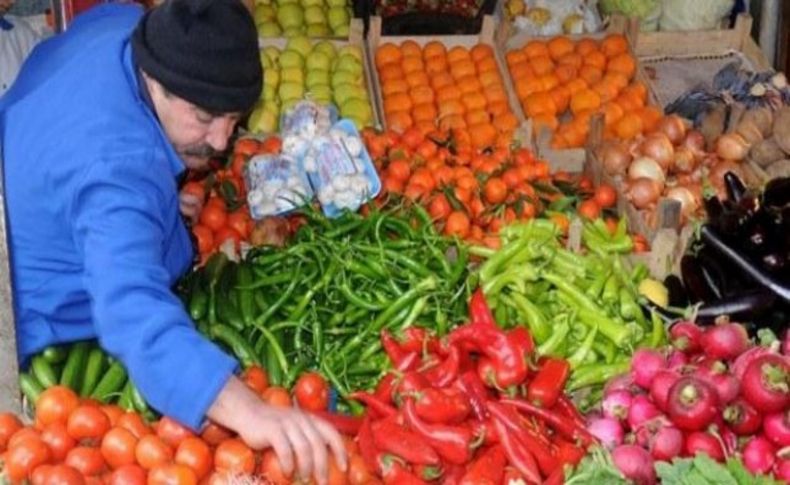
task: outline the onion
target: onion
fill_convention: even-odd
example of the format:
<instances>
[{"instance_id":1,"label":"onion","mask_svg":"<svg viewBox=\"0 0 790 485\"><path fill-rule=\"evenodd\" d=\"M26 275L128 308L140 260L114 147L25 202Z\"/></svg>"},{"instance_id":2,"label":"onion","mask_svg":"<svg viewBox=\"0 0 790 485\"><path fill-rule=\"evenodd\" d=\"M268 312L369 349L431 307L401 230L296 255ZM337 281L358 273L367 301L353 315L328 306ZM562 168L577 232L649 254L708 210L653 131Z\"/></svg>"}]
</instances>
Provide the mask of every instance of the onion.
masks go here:
<instances>
[{"instance_id":1,"label":"onion","mask_svg":"<svg viewBox=\"0 0 790 485\"><path fill-rule=\"evenodd\" d=\"M729 133L719 137L715 142L716 153L721 159L739 161L745 159L750 148L748 143L744 138L744 137L736 133Z\"/></svg>"},{"instance_id":2,"label":"onion","mask_svg":"<svg viewBox=\"0 0 790 485\"><path fill-rule=\"evenodd\" d=\"M692 172L697 167L698 158L691 149L685 146L681 146L674 150L674 159L673 164L674 170L684 173Z\"/></svg>"},{"instance_id":3,"label":"onion","mask_svg":"<svg viewBox=\"0 0 790 485\"><path fill-rule=\"evenodd\" d=\"M605 171L610 175L621 175L625 174L632 159L625 146L619 143L615 143L603 146L599 152L599 156L602 161Z\"/></svg>"},{"instance_id":4,"label":"onion","mask_svg":"<svg viewBox=\"0 0 790 485\"><path fill-rule=\"evenodd\" d=\"M628 170L628 176L629 180L635 180L641 178L647 178L659 183L659 191L662 190L666 180L666 176L660 164L653 159L648 157L641 157L632 162Z\"/></svg>"},{"instance_id":5,"label":"onion","mask_svg":"<svg viewBox=\"0 0 790 485\"><path fill-rule=\"evenodd\" d=\"M682 218L687 219L694 215L694 213L699 209L699 204L691 190L685 186L678 186L672 188L667 191L666 196L669 199L677 200L681 205L681 214Z\"/></svg>"},{"instance_id":6,"label":"onion","mask_svg":"<svg viewBox=\"0 0 790 485\"><path fill-rule=\"evenodd\" d=\"M685 123L682 118L674 114L663 117L656 127L658 131L666 135L673 145L676 145L682 142L686 135L687 128Z\"/></svg>"},{"instance_id":7,"label":"onion","mask_svg":"<svg viewBox=\"0 0 790 485\"><path fill-rule=\"evenodd\" d=\"M743 172L739 164L729 160L722 160L713 165L708 174L708 178L710 183L715 189L719 198L723 200L727 199L727 195L726 186L724 180L724 175L729 171L733 172L738 177L743 180L744 177Z\"/></svg>"},{"instance_id":8,"label":"onion","mask_svg":"<svg viewBox=\"0 0 790 485\"><path fill-rule=\"evenodd\" d=\"M628 186L627 197L637 209L646 209L654 207L661 193L661 185L653 179L642 177L635 180Z\"/></svg>"},{"instance_id":9,"label":"onion","mask_svg":"<svg viewBox=\"0 0 790 485\"><path fill-rule=\"evenodd\" d=\"M705 141L704 137L701 132L694 130L689 130L682 142L681 146L688 148L698 157L702 157L705 152Z\"/></svg>"},{"instance_id":10,"label":"onion","mask_svg":"<svg viewBox=\"0 0 790 485\"><path fill-rule=\"evenodd\" d=\"M670 169L674 160L674 150L671 140L663 133L653 133L646 138L641 144L640 149L643 155L654 160L665 170Z\"/></svg>"}]
</instances>

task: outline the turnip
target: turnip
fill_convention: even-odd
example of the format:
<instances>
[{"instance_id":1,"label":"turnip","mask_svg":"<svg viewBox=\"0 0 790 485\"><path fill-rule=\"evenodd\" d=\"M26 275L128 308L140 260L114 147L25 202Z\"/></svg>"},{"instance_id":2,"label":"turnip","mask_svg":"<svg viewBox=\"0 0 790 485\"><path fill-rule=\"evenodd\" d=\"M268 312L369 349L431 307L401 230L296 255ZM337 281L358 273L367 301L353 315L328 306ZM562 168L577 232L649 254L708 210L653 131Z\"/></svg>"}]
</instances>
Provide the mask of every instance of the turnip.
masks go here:
<instances>
[{"instance_id":1,"label":"turnip","mask_svg":"<svg viewBox=\"0 0 790 485\"><path fill-rule=\"evenodd\" d=\"M741 384L743 389L742 393L746 400L760 412L767 414L786 410L790 405L790 365L787 358L776 354L760 356L751 362L746 369Z\"/></svg>"},{"instance_id":2,"label":"turnip","mask_svg":"<svg viewBox=\"0 0 790 485\"><path fill-rule=\"evenodd\" d=\"M653 378L657 372L666 368L667 364L666 358L661 352L651 349L639 349L634 354L631 361L631 374L634 382L645 390L649 389Z\"/></svg>"},{"instance_id":3,"label":"turnip","mask_svg":"<svg viewBox=\"0 0 790 485\"><path fill-rule=\"evenodd\" d=\"M631 480L637 485L651 485L656 483L656 474L654 468L654 461L650 454L644 449L638 446L632 445L621 445L614 450L612 454L614 463L627 479Z\"/></svg>"},{"instance_id":4,"label":"turnip","mask_svg":"<svg viewBox=\"0 0 790 485\"><path fill-rule=\"evenodd\" d=\"M718 399L715 390L708 384L695 377L682 377L670 388L667 406L669 417L678 428L689 431L696 431L704 428L710 424L718 412Z\"/></svg>"},{"instance_id":5,"label":"turnip","mask_svg":"<svg viewBox=\"0 0 790 485\"><path fill-rule=\"evenodd\" d=\"M755 474L763 474L771 470L775 462L775 448L768 440L762 437L753 437L746 445L743 450L743 462L746 468L751 472Z\"/></svg>"},{"instance_id":6,"label":"turnip","mask_svg":"<svg viewBox=\"0 0 790 485\"><path fill-rule=\"evenodd\" d=\"M673 384L681 377L679 373L674 370L662 370L657 373L651 384L650 395L654 402L662 411L666 412L667 408L667 403L669 395L669 391Z\"/></svg>"},{"instance_id":7,"label":"turnip","mask_svg":"<svg viewBox=\"0 0 790 485\"><path fill-rule=\"evenodd\" d=\"M594 436L600 440L602 445L609 449L612 449L623 443L624 435L624 431L620 422L615 419L604 417L590 420L587 426L588 431Z\"/></svg>"},{"instance_id":8,"label":"turnip","mask_svg":"<svg viewBox=\"0 0 790 485\"><path fill-rule=\"evenodd\" d=\"M646 395L642 395L634 397L628 413L628 424L631 430L636 430L644 423L661 415L661 412Z\"/></svg>"},{"instance_id":9,"label":"turnip","mask_svg":"<svg viewBox=\"0 0 790 485\"><path fill-rule=\"evenodd\" d=\"M604 396L602 403L603 416L622 421L626 419L633 400L632 394L628 391L620 389L611 392Z\"/></svg>"},{"instance_id":10,"label":"turnip","mask_svg":"<svg viewBox=\"0 0 790 485\"><path fill-rule=\"evenodd\" d=\"M726 322L724 323L719 323L707 329L702 336L700 343L705 354L711 358L728 360L736 357L748 349L750 344L746 330L741 324Z\"/></svg>"},{"instance_id":11,"label":"turnip","mask_svg":"<svg viewBox=\"0 0 790 485\"><path fill-rule=\"evenodd\" d=\"M764 435L779 448L790 447L790 411L784 411L766 415L763 420L763 425Z\"/></svg>"},{"instance_id":12,"label":"turnip","mask_svg":"<svg viewBox=\"0 0 790 485\"><path fill-rule=\"evenodd\" d=\"M692 322L682 321L673 325L670 330L670 335L672 339L672 343L674 347L687 354L692 354L700 351L702 348L700 344L703 332L703 329Z\"/></svg>"},{"instance_id":13,"label":"turnip","mask_svg":"<svg viewBox=\"0 0 790 485\"><path fill-rule=\"evenodd\" d=\"M650 452L654 459L661 461L670 461L674 458L680 455L683 450L684 440L682 432L676 428L671 426L664 426L657 431L650 443Z\"/></svg>"},{"instance_id":14,"label":"turnip","mask_svg":"<svg viewBox=\"0 0 790 485\"><path fill-rule=\"evenodd\" d=\"M714 460L721 462L725 461L725 454L720 440L716 437L706 432L697 431L691 433L686 436L685 445L685 454L688 456L694 456L700 453L704 453Z\"/></svg>"},{"instance_id":15,"label":"turnip","mask_svg":"<svg viewBox=\"0 0 790 485\"><path fill-rule=\"evenodd\" d=\"M734 401L723 411L722 416L728 427L738 436L750 436L756 433L762 427L762 415L750 404L742 397L740 397Z\"/></svg>"}]
</instances>

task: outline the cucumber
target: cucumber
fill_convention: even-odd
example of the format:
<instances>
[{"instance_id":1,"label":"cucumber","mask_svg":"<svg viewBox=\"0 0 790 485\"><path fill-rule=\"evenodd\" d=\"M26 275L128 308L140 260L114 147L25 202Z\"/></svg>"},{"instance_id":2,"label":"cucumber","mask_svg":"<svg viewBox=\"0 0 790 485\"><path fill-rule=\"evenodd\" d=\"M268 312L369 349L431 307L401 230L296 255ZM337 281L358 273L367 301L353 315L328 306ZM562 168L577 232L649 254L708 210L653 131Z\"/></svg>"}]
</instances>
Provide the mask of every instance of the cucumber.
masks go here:
<instances>
[{"instance_id":1,"label":"cucumber","mask_svg":"<svg viewBox=\"0 0 790 485\"><path fill-rule=\"evenodd\" d=\"M77 393L81 388L83 375L91 346L88 342L84 341L75 343L71 348L62 372L60 380L60 384L70 388Z\"/></svg>"},{"instance_id":2,"label":"cucumber","mask_svg":"<svg viewBox=\"0 0 790 485\"><path fill-rule=\"evenodd\" d=\"M105 366L106 356L103 350L96 346L95 348L91 349L88 355L81 387L79 392L80 396L85 397L90 395L96 386L101 376Z\"/></svg>"},{"instance_id":3,"label":"cucumber","mask_svg":"<svg viewBox=\"0 0 790 485\"><path fill-rule=\"evenodd\" d=\"M41 354L44 359L51 364L59 364L65 361L68 355L67 349L63 346L49 346L43 350Z\"/></svg>"},{"instance_id":4,"label":"cucumber","mask_svg":"<svg viewBox=\"0 0 790 485\"><path fill-rule=\"evenodd\" d=\"M117 405L126 411L134 411L134 405L132 401L132 391L133 385L131 380L127 380L127 381L121 393L120 398Z\"/></svg>"},{"instance_id":5,"label":"cucumber","mask_svg":"<svg viewBox=\"0 0 790 485\"><path fill-rule=\"evenodd\" d=\"M44 389L41 383L31 374L23 371L19 376L19 385L23 394L29 401L31 406L34 406Z\"/></svg>"},{"instance_id":6,"label":"cucumber","mask_svg":"<svg viewBox=\"0 0 790 485\"><path fill-rule=\"evenodd\" d=\"M112 397L120 392L127 381L127 374L123 366L120 362L117 361L112 364L92 391L90 397L105 403L111 400Z\"/></svg>"},{"instance_id":7,"label":"cucumber","mask_svg":"<svg viewBox=\"0 0 790 485\"><path fill-rule=\"evenodd\" d=\"M30 369L31 373L42 386L46 389L54 386L58 384L58 378L51 364L45 359L43 355L38 355L32 358Z\"/></svg>"}]
</instances>

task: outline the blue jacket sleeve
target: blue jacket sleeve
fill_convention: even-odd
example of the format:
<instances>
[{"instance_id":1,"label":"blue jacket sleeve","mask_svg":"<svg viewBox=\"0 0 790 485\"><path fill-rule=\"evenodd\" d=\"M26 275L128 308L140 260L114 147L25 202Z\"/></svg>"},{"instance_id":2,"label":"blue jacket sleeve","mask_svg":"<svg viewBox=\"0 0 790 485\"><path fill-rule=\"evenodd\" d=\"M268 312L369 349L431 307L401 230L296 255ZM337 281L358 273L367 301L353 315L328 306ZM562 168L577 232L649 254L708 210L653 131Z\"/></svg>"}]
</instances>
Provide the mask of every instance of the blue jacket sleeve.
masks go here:
<instances>
[{"instance_id":1,"label":"blue jacket sleeve","mask_svg":"<svg viewBox=\"0 0 790 485\"><path fill-rule=\"evenodd\" d=\"M164 221L167 208L177 207L177 195L161 179L170 176L168 170L159 170L155 163L141 171L138 160L100 162L90 169L73 200L71 209L76 247L82 252L84 264L84 282L91 299L94 326L102 347L122 361L144 397L155 409L195 429L199 428L206 412L237 366L237 362L197 332L192 321L170 288L171 278L163 263L168 230Z\"/></svg>"}]
</instances>

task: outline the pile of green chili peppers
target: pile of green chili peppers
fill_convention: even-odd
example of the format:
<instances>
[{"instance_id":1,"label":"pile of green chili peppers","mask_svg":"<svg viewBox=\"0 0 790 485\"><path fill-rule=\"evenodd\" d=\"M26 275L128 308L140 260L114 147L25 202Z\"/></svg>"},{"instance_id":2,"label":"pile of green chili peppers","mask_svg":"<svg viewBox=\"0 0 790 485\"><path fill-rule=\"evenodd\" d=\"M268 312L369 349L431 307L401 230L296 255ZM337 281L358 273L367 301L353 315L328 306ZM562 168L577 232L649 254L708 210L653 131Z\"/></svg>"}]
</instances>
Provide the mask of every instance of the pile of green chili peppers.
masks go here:
<instances>
[{"instance_id":1,"label":"pile of green chili peppers","mask_svg":"<svg viewBox=\"0 0 790 485\"><path fill-rule=\"evenodd\" d=\"M467 287L469 255L467 247L439 235L425 212L416 207L411 213L373 210L367 217L349 213L331 221L315 211L306 213L308 220L285 248L261 247L253 249L241 263L232 262L220 254L214 256L201 268L186 277L180 284L182 297L200 331L233 353L245 367L256 363L266 369L273 384L290 387L303 370L317 370L328 378L341 397L351 391L373 387L388 366L386 355L381 349L380 330L387 329L396 335L400 329L415 325L432 329L441 335L466 316Z\"/></svg>"},{"instance_id":2,"label":"pile of green chili peppers","mask_svg":"<svg viewBox=\"0 0 790 485\"><path fill-rule=\"evenodd\" d=\"M640 304L637 288L640 281L649 275L645 265L630 266L624 256L633 248L623 218L615 234L610 234L602 220L585 224L582 236L584 251L577 254L563 247L559 228L550 220L533 220L528 223L509 226L502 230L503 247L497 252L482 248L471 248L472 253L487 259L470 278L470 285L480 284L495 313L497 322L504 326L526 325L535 339L539 354L567 358L574 371L566 389L572 391L602 384L611 377L628 370L630 357L636 347L657 347L666 341L664 323L656 314L645 312Z\"/></svg>"}]
</instances>

